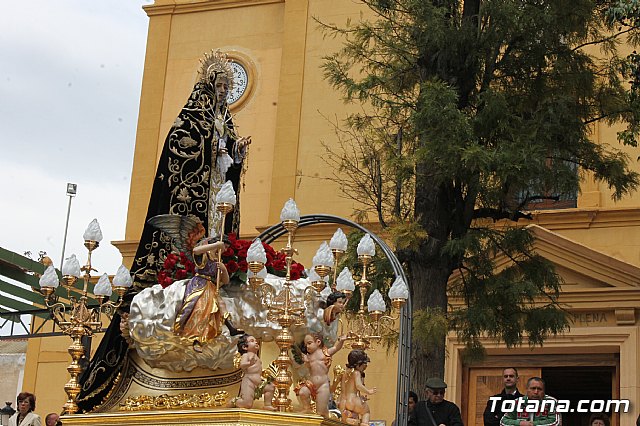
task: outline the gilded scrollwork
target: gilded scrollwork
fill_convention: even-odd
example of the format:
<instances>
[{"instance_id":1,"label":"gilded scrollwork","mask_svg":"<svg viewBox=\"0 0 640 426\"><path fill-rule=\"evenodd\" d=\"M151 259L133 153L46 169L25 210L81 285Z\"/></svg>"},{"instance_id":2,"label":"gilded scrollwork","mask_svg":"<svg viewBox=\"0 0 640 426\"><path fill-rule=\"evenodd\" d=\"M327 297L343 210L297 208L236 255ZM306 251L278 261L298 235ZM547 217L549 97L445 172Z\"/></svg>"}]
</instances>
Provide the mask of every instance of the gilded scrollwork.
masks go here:
<instances>
[{"instance_id":1,"label":"gilded scrollwork","mask_svg":"<svg viewBox=\"0 0 640 426\"><path fill-rule=\"evenodd\" d=\"M158 410L175 409L220 407L225 405L229 394L227 391L219 391L212 395L211 393L192 394L182 393L174 395L165 394L157 396L143 395L126 398L124 402L120 404L119 411L141 411Z\"/></svg>"}]
</instances>

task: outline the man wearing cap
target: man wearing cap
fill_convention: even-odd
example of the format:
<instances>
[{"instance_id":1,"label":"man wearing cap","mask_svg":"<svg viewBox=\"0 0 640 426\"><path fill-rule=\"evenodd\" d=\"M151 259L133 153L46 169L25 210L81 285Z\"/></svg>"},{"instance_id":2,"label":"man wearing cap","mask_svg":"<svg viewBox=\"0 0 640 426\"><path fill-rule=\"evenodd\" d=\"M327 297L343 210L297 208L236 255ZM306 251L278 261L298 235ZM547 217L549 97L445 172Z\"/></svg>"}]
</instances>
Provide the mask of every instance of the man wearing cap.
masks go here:
<instances>
[{"instance_id":1,"label":"man wearing cap","mask_svg":"<svg viewBox=\"0 0 640 426\"><path fill-rule=\"evenodd\" d=\"M426 383L427 389L427 401L421 401L416 405L415 414L418 426L464 426L461 418L460 409L453 403L444 399L445 390L448 386L442 379L434 377L428 379Z\"/></svg>"},{"instance_id":2,"label":"man wearing cap","mask_svg":"<svg viewBox=\"0 0 640 426\"><path fill-rule=\"evenodd\" d=\"M503 370L503 385L504 387L501 393L495 395L489 399L483 416L484 420L484 426L499 426L501 418L505 413L501 411L502 401L507 400L515 400L524 395L517 390L518 378L518 373L516 367L508 367Z\"/></svg>"}]
</instances>

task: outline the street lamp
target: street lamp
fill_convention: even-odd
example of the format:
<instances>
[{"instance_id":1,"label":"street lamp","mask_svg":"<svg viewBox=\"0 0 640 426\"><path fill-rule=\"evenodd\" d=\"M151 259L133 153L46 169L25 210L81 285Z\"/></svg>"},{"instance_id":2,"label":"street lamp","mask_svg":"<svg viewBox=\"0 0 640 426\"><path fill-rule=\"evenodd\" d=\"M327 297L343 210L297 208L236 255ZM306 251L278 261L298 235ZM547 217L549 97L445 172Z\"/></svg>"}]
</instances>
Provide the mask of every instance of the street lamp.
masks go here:
<instances>
[{"instance_id":1,"label":"street lamp","mask_svg":"<svg viewBox=\"0 0 640 426\"><path fill-rule=\"evenodd\" d=\"M6 402L6 406L1 409L0 410L0 424L3 426L8 426L9 424L9 418L14 414L16 410L11 407L12 402Z\"/></svg>"},{"instance_id":2,"label":"street lamp","mask_svg":"<svg viewBox=\"0 0 640 426\"><path fill-rule=\"evenodd\" d=\"M63 242L60 265L62 265L64 261L64 257L66 245L67 236L71 204L72 199L77 193L77 184L71 183L67 183L66 195L69 197L68 209L66 218L66 222L64 235Z\"/></svg>"}]
</instances>

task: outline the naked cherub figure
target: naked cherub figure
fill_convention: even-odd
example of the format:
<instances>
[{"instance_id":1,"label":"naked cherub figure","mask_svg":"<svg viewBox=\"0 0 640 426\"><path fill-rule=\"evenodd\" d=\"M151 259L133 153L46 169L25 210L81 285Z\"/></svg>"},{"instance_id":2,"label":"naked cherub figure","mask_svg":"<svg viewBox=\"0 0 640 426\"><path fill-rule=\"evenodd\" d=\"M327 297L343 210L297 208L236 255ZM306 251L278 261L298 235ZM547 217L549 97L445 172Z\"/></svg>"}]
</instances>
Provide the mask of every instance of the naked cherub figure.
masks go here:
<instances>
[{"instance_id":1,"label":"naked cherub figure","mask_svg":"<svg viewBox=\"0 0 640 426\"><path fill-rule=\"evenodd\" d=\"M304 412L311 412L311 399L314 399L316 403L316 413L325 417L329 417L329 412L328 406L330 399L330 386L328 373L332 360L332 356L341 349L347 336L340 336L333 347L327 349L323 343L322 336L318 334L307 334L304 338L304 349L303 360L308 369L309 373L308 379L298 385L296 391Z\"/></svg>"},{"instance_id":2,"label":"naked cherub figure","mask_svg":"<svg viewBox=\"0 0 640 426\"><path fill-rule=\"evenodd\" d=\"M363 380L365 375L364 372L368 365L369 359L365 352L361 350L352 350L348 356L347 370L342 377L342 390L339 403L339 408L344 419L352 418L352 413L358 414L360 421L360 426L368 426L370 418L370 410L366 400L367 396L377 393L377 388L368 389L364 384Z\"/></svg>"},{"instance_id":3,"label":"naked cherub figure","mask_svg":"<svg viewBox=\"0 0 640 426\"><path fill-rule=\"evenodd\" d=\"M260 345L254 336L244 334L239 340L237 344L239 353L241 354L239 367L243 372L242 380L240 388L240 396L233 398L230 402L228 406L242 408L252 408L254 400L264 395L264 410L276 410L272 405L275 386L263 377L262 362L258 355Z\"/></svg>"}]
</instances>

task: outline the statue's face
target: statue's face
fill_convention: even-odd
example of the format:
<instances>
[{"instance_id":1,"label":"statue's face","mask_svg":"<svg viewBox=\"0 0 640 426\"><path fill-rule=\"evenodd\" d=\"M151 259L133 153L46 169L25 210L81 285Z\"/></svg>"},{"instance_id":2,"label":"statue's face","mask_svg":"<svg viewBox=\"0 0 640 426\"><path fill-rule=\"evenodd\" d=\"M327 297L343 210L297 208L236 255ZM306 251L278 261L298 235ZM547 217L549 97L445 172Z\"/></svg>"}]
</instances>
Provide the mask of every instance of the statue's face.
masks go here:
<instances>
[{"instance_id":1,"label":"statue's face","mask_svg":"<svg viewBox=\"0 0 640 426\"><path fill-rule=\"evenodd\" d=\"M310 335L306 335L304 339L304 342L308 353L310 354L314 352L320 347L321 343L321 341L317 339Z\"/></svg>"},{"instance_id":2,"label":"statue's face","mask_svg":"<svg viewBox=\"0 0 640 426\"><path fill-rule=\"evenodd\" d=\"M355 368L357 370L361 372L363 372L367 369L368 365L368 362L366 361L362 363L357 365Z\"/></svg>"},{"instance_id":3,"label":"statue's face","mask_svg":"<svg viewBox=\"0 0 640 426\"><path fill-rule=\"evenodd\" d=\"M255 337L250 335L247 339L247 351L250 352L256 353L259 351L260 347L259 343Z\"/></svg>"},{"instance_id":4,"label":"statue's face","mask_svg":"<svg viewBox=\"0 0 640 426\"><path fill-rule=\"evenodd\" d=\"M344 298L338 298L334 304L335 307L334 310L335 313L340 313L344 310L345 300Z\"/></svg>"},{"instance_id":5,"label":"statue's face","mask_svg":"<svg viewBox=\"0 0 640 426\"><path fill-rule=\"evenodd\" d=\"M226 101L228 93L229 87L229 83L226 77L218 77L215 81L215 87L216 101L221 103Z\"/></svg>"}]
</instances>

